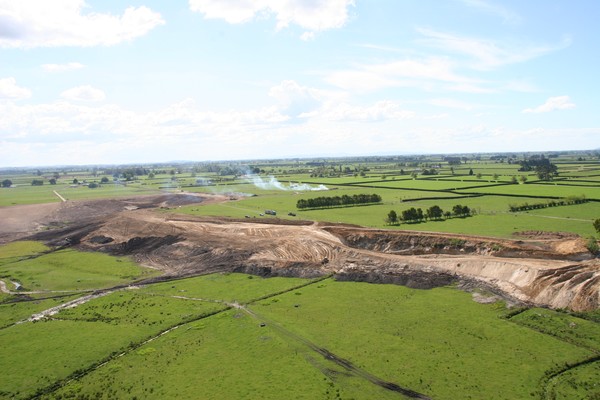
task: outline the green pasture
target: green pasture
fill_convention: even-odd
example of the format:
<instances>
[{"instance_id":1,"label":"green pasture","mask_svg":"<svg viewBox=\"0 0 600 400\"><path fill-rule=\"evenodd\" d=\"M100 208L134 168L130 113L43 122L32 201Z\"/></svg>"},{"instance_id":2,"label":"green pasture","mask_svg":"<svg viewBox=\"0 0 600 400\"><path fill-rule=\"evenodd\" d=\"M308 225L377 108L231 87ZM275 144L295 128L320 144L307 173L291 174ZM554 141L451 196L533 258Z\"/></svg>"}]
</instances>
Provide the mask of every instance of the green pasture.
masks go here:
<instances>
[{"instance_id":1,"label":"green pasture","mask_svg":"<svg viewBox=\"0 0 600 400\"><path fill-rule=\"evenodd\" d=\"M15 300L14 296L6 296L8 297L12 297L10 302L0 302L0 329L7 327L13 324L27 319L33 315L42 311L64 303L74 299L78 296L75 295L65 295L56 297L27 301L13 301Z\"/></svg>"},{"instance_id":2,"label":"green pasture","mask_svg":"<svg viewBox=\"0 0 600 400\"><path fill-rule=\"evenodd\" d=\"M581 196L583 195L588 198L600 199L600 187L577 187L562 185L557 182L553 184L540 184L510 185L496 186L483 188L469 189L464 190L465 193L507 194L525 196L549 196L565 198L571 196ZM534 202L533 198L530 202Z\"/></svg>"},{"instance_id":3,"label":"green pasture","mask_svg":"<svg viewBox=\"0 0 600 400\"><path fill-rule=\"evenodd\" d=\"M371 186L384 187L393 189L395 188L421 190L458 190L475 186L480 186L472 181L460 181L454 180L450 181L433 178L427 178L429 179L401 180L402 181L394 180L387 180L369 183L357 183L357 186ZM493 185L497 185L497 182L479 181L482 186Z\"/></svg>"},{"instance_id":4,"label":"green pasture","mask_svg":"<svg viewBox=\"0 0 600 400\"><path fill-rule=\"evenodd\" d=\"M55 399L87 396L100 399L118 398L157 399L171 398L216 400L235 399L336 399L340 391L333 381L319 371L304 354L268 327L260 327L258 322L241 311L232 310L200 321L189 324L159 338L124 356L114 360L80 380L71 383L47 398ZM380 399L376 390L372 396L362 398Z\"/></svg>"},{"instance_id":5,"label":"green pasture","mask_svg":"<svg viewBox=\"0 0 600 400\"><path fill-rule=\"evenodd\" d=\"M454 218L438 221L429 221L421 223L408 224L404 223L394 228L406 230L455 233L460 234L510 238L514 233L533 230L537 231L560 232L571 232L584 237L594 236L595 232L591 221L565 218L555 218L539 215L533 212L523 213L507 213L502 213L483 215L477 215L466 218Z\"/></svg>"},{"instance_id":6,"label":"green pasture","mask_svg":"<svg viewBox=\"0 0 600 400\"><path fill-rule=\"evenodd\" d=\"M101 253L80 252L72 249L68 249L45 254L35 258L18 260L0 265L0 276L7 280L19 282L25 291L66 291L87 290L107 287L132 282L138 279L155 275L156 271L141 267L126 258L117 258Z\"/></svg>"},{"instance_id":7,"label":"green pasture","mask_svg":"<svg viewBox=\"0 0 600 400\"><path fill-rule=\"evenodd\" d=\"M595 178L588 178L584 179L578 180L580 179L574 180L576 179L565 179L557 180L553 183L556 183L562 186L572 187L575 189L580 186L599 186L600 184L600 179L594 180L593 179Z\"/></svg>"},{"instance_id":8,"label":"green pasture","mask_svg":"<svg viewBox=\"0 0 600 400\"><path fill-rule=\"evenodd\" d=\"M371 227L444 232L490 236L509 237L515 232L530 230L565 231L576 233L585 237L596 234L591 222L600 215L600 203L594 202L514 213L508 213L510 205L546 203L547 199L524 198L492 195L488 196L464 198L445 192L430 192L394 189L382 189L341 187L337 190L324 192L306 192L298 195L280 191L265 195L261 195L218 204L185 206L177 209L178 212L196 215L225 216L236 218L243 218L247 215L253 218L273 218L269 216L260 216L266 209L272 209L278 212L277 218L311 220L356 224ZM385 218L391 209L399 214L404 210L412 207L426 209L436 204L446 211L451 211L455 204L466 205L478 214L468 218L453 218L441 221L429 221L421 223L390 226L385 223ZM298 199L311 197L353 194L360 193L376 193L382 195L383 203L373 205L307 210L297 210L295 206ZM443 197L435 200L413 200L421 197ZM289 212L296 213L295 217L287 216ZM518 185L508 185L511 188Z\"/></svg>"},{"instance_id":9,"label":"green pasture","mask_svg":"<svg viewBox=\"0 0 600 400\"><path fill-rule=\"evenodd\" d=\"M60 188L55 187L53 190L55 190L67 200L76 200L104 198L138 195L155 194L160 193L158 190L144 187L134 184L122 185L123 184L106 183L108 184L103 184L96 188L91 189L91 188L84 186L73 187L67 186Z\"/></svg>"},{"instance_id":10,"label":"green pasture","mask_svg":"<svg viewBox=\"0 0 600 400\"><path fill-rule=\"evenodd\" d=\"M50 250L49 247L40 242L32 241L16 241L18 242L13 242L0 246L0 265L10 261L14 261L13 259L17 258L21 258L33 256Z\"/></svg>"},{"instance_id":11,"label":"green pasture","mask_svg":"<svg viewBox=\"0 0 600 400\"><path fill-rule=\"evenodd\" d=\"M0 206L6 206L26 204L38 204L45 203L58 202L62 201L52 192L57 189L55 186L45 185L39 186L23 185L25 186L20 186L8 188L0 188Z\"/></svg>"},{"instance_id":12,"label":"green pasture","mask_svg":"<svg viewBox=\"0 0 600 400\"><path fill-rule=\"evenodd\" d=\"M230 274L214 274L178 280L146 286L140 289L140 293L158 296L177 296L194 299L203 299L222 302L246 302L274 293L280 292L309 283L311 280L299 278L283 278L279 277L267 278L243 274L232 273Z\"/></svg>"},{"instance_id":13,"label":"green pasture","mask_svg":"<svg viewBox=\"0 0 600 400\"><path fill-rule=\"evenodd\" d=\"M537 181L538 179L535 174L523 172L519 172L514 174L498 174L498 178L494 180L493 174L482 174L481 178L477 178L477 172L474 172L474 175L467 175L443 176L435 179L443 180L452 181L470 182L470 186L487 185L491 184L504 183L511 183L512 178L513 176L517 178L518 184L522 184L519 180L521 176L525 176L528 182ZM422 177L418 179L423 180Z\"/></svg>"},{"instance_id":14,"label":"green pasture","mask_svg":"<svg viewBox=\"0 0 600 400\"><path fill-rule=\"evenodd\" d=\"M592 352L564 340L553 324L544 334L536 327L530 329L498 317L505 313L501 305L481 305L473 302L468 294L449 288L420 291L397 286L341 282L326 280L250 305L257 318L252 318L241 310L233 310L187 324L112 361L81 379L72 382L47 398L86 396L96 398L165 398L169 397L215 399L254 398L354 398L375 399L396 398L394 394L374 386L366 381L338 370L306 345L307 341L331 351L362 369L383 379L439 399L470 398L505 399L539 397L545 388L540 386L546 372L565 363L575 363L592 356ZM587 393L582 386L576 393L583 396ZM245 276L234 273L236 280Z\"/></svg>"},{"instance_id":15,"label":"green pasture","mask_svg":"<svg viewBox=\"0 0 600 400\"><path fill-rule=\"evenodd\" d=\"M573 219L578 219L588 221L592 223L596 218L600 217L600 202L590 202L582 204L547 208L529 211L528 214L533 215L556 218L564 220Z\"/></svg>"},{"instance_id":16,"label":"green pasture","mask_svg":"<svg viewBox=\"0 0 600 400\"><path fill-rule=\"evenodd\" d=\"M547 391L547 398L558 400L587 399L595 399L600 398L600 386L599 382L600 374L600 360L594 362L582 365L572 369L562 374L555 378L549 383Z\"/></svg>"},{"instance_id":17,"label":"green pasture","mask_svg":"<svg viewBox=\"0 0 600 400\"><path fill-rule=\"evenodd\" d=\"M554 336L562 340L578 346L590 349L596 352L600 353L600 331L598 323L554 310L534 308L536 309L530 309L511 318L511 321L549 335Z\"/></svg>"},{"instance_id":18,"label":"green pasture","mask_svg":"<svg viewBox=\"0 0 600 400\"><path fill-rule=\"evenodd\" d=\"M500 399L537 398L540 390L539 384L546 371L564 363L574 363L591 357L594 352L500 318L498 305L483 305L473 302L469 294L448 287L423 291L396 286L326 281L279 297L277 302L263 301L251 307L256 313L323 347L380 377L438 399Z\"/></svg>"},{"instance_id":19,"label":"green pasture","mask_svg":"<svg viewBox=\"0 0 600 400\"><path fill-rule=\"evenodd\" d=\"M99 322L84 322L64 320L53 320L40 322L29 322L16 325L0 330L0 368L3 372L0 384L0 398L21 399L29 398L39 390L67 377L77 371L85 368L104 359L113 353L125 350L130 342L146 336L148 331L148 327L124 324L116 325Z\"/></svg>"},{"instance_id":20,"label":"green pasture","mask_svg":"<svg viewBox=\"0 0 600 400\"><path fill-rule=\"evenodd\" d=\"M406 199L418 197L441 197L452 198L457 196L451 193L410 190L340 186L327 191L268 191L253 197L241 198L237 201L217 204L187 206L179 208L176 212L188 213L198 215L226 216L239 218L248 215L252 217L259 217L265 210L270 209L277 211L278 217L286 218L289 212L296 213L298 218L332 221L338 215L345 215L351 219L355 217L362 220L365 212L370 216L376 214L371 210L380 208L380 205L334 208L319 210L297 210L296 205L298 200L323 196L327 197L334 196L352 195L364 193L375 193L381 196L383 205L397 204ZM370 224L382 222L386 215L377 216L378 221ZM331 215L333 218L319 218L320 215ZM238 187L242 191L246 188ZM361 223L357 221L353 223Z\"/></svg>"},{"instance_id":21,"label":"green pasture","mask_svg":"<svg viewBox=\"0 0 600 400\"><path fill-rule=\"evenodd\" d=\"M135 195L159 193L158 189L153 189L133 184L127 186L113 183L103 184L98 187L93 189L83 185L74 187L67 185L60 184L52 185L46 183L41 186L36 186L26 185L8 188L0 188L0 206L5 206L27 204L38 204L62 201L53 193L56 191L67 200L106 198Z\"/></svg>"},{"instance_id":22,"label":"green pasture","mask_svg":"<svg viewBox=\"0 0 600 400\"><path fill-rule=\"evenodd\" d=\"M155 296L145 293L141 293L137 290L122 290L95 299L75 308L62 310L56 317L57 319L84 322L102 322L113 325L123 325L143 327L147 329L148 334L152 331L158 332L179 324L196 319L203 315L224 309L226 305L214 302L167 296Z\"/></svg>"}]
</instances>

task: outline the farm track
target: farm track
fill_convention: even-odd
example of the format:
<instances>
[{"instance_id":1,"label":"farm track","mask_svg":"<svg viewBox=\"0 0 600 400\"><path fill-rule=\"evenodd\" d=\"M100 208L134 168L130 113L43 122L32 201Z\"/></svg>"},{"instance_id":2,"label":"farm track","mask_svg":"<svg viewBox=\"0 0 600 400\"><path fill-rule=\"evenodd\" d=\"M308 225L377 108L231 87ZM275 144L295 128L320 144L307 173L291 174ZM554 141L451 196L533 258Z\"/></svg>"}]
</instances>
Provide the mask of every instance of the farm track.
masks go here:
<instances>
[{"instance_id":1,"label":"farm track","mask_svg":"<svg viewBox=\"0 0 600 400\"><path fill-rule=\"evenodd\" d=\"M240 309L252 317L274 330L281 336L289 339L320 355L326 360L332 362L354 376L365 380L384 389L398 393L409 398L416 399L429 400L430 398L422 394L410 389L402 387L392 382L388 382L372 374L357 367L351 362L335 354L329 350L317 345L306 338L292 332L288 330L281 325L263 316L243 305L238 304L234 304L233 307Z\"/></svg>"}]
</instances>

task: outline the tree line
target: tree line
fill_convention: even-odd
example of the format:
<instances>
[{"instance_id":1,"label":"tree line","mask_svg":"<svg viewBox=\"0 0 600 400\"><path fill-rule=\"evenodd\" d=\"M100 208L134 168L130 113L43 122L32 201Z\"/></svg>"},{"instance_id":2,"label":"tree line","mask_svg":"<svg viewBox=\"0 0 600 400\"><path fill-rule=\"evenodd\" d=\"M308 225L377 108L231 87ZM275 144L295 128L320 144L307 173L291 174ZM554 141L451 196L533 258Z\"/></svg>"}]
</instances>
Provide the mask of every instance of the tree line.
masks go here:
<instances>
[{"instance_id":1,"label":"tree line","mask_svg":"<svg viewBox=\"0 0 600 400\"><path fill-rule=\"evenodd\" d=\"M364 204L380 203L382 200L381 196L377 194L358 194L350 196L350 195L327 197L325 196L307 199L299 199L297 202L297 209L314 208L320 208L344 206L350 206Z\"/></svg>"},{"instance_id":2,"label":"tree line","mask_svg":"<svg viewBox=\"0 0 600 400\"><path fill-rule=\"evenodd\" d=\"M426 220L441 220L456 217L467 217L473 215L473 211L468 206L458 205L453 206L452 211L445 211L437 205L433 205L424 211L420 208L412 207L403 211L399 214L393 210L389 212L385 220L387 224L393 225L397 225L403 222L406 223L416 223L423 222Z\"/></svg>"},{"instance_id":3,"label":"tree line","mask_svg":"<svg viewBox=\"0 0 600 400\"><path fill-rule=\"evenodd\" d=\"M526 203L519 205L515 205L513 204L509 205L509 212L516 212L547 208L560 206L582 204L590 201L584 197L586 196L577 197L573 197L569 197L564 200L557 200L559 201L552 200L547 202L541 203L536 203L530 204Z\"/></svg>"}]
</instances>

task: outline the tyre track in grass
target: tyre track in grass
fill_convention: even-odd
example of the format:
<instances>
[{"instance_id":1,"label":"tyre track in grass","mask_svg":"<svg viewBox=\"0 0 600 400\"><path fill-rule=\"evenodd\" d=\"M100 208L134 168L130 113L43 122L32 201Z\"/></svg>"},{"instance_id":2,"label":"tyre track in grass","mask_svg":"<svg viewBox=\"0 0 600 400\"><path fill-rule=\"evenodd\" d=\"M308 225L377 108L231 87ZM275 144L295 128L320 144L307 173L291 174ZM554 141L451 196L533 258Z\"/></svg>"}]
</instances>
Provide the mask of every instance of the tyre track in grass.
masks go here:
<instances>
[{"instance_id":1,"label":"tyre track in grass","mask_svg":"<svg viewBox=\"0 0 600 400\"><path fill-rule=\"evenodd\" d=\"M600 355L597 355L586 359L572 364L567 364L563 367L559 369L554 372L547 372L547 376L542 379L542 391L541 396L542 400L554 400L556 396L555 388L558 380L565 374L575 369L591 364L595 363L600 362Z\"/></svg>"},{"instance_id":2,"label":"tyre track in grass","mask_svg":"<svg viewBox=\"0 0 600 400\"><path fill-rule=\"evenodd\" d=\"M268 325L281 336L287 338L320 355L326 360L332 362L349 374L367 381L386 390L397 393L411 399L427 400L431 400L431 398L423 394L408 388L403 387L395 383L386 381L356 366L350 361L339 356L329 350L314 343L309 340L286 329L282 326L248 308L244 305L235 303L228 304L233 308L240 309L263 324ZM325 375L329 375L325 371L321 370Z\"/></svg>"}]
</instances>

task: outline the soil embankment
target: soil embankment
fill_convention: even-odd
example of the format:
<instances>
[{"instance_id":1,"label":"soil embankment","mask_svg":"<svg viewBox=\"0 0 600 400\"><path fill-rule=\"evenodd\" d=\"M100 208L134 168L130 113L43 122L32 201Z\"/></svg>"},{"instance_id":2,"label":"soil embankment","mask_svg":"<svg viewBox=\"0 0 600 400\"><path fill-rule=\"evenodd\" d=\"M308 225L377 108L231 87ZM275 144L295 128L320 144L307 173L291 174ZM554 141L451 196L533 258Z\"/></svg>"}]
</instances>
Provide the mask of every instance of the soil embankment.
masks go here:
<instances>
[{"instance_id":1,"label":"soil embankment","mask_svg":"<svg viewBox=\"0 0 600 400\"><path fill-rule=\"evenodd\" d=\"M311 277L333 274L339 279L395 283L423 289L459 282L487 288L509 299L537 305L585 310L598 308L600 301L600 262L591 258L580 238L569 236L548 238L536 235L518 240L511 240L459 235L369 229L344 225L318 224L302 221L287 221L274 218L235 220L220 218L203 218L157 211L156 209L203 202L228 201L228 197L184 194L180 195L148 196L125 199L62 203L58 209L41 221L45 228L30 237L57 246L76 246L83 249L133 256L138 262L164 271L165 275L174 277L226 271L243 272L265 276L292 276Z\"/></svg>"}]
</instances>

